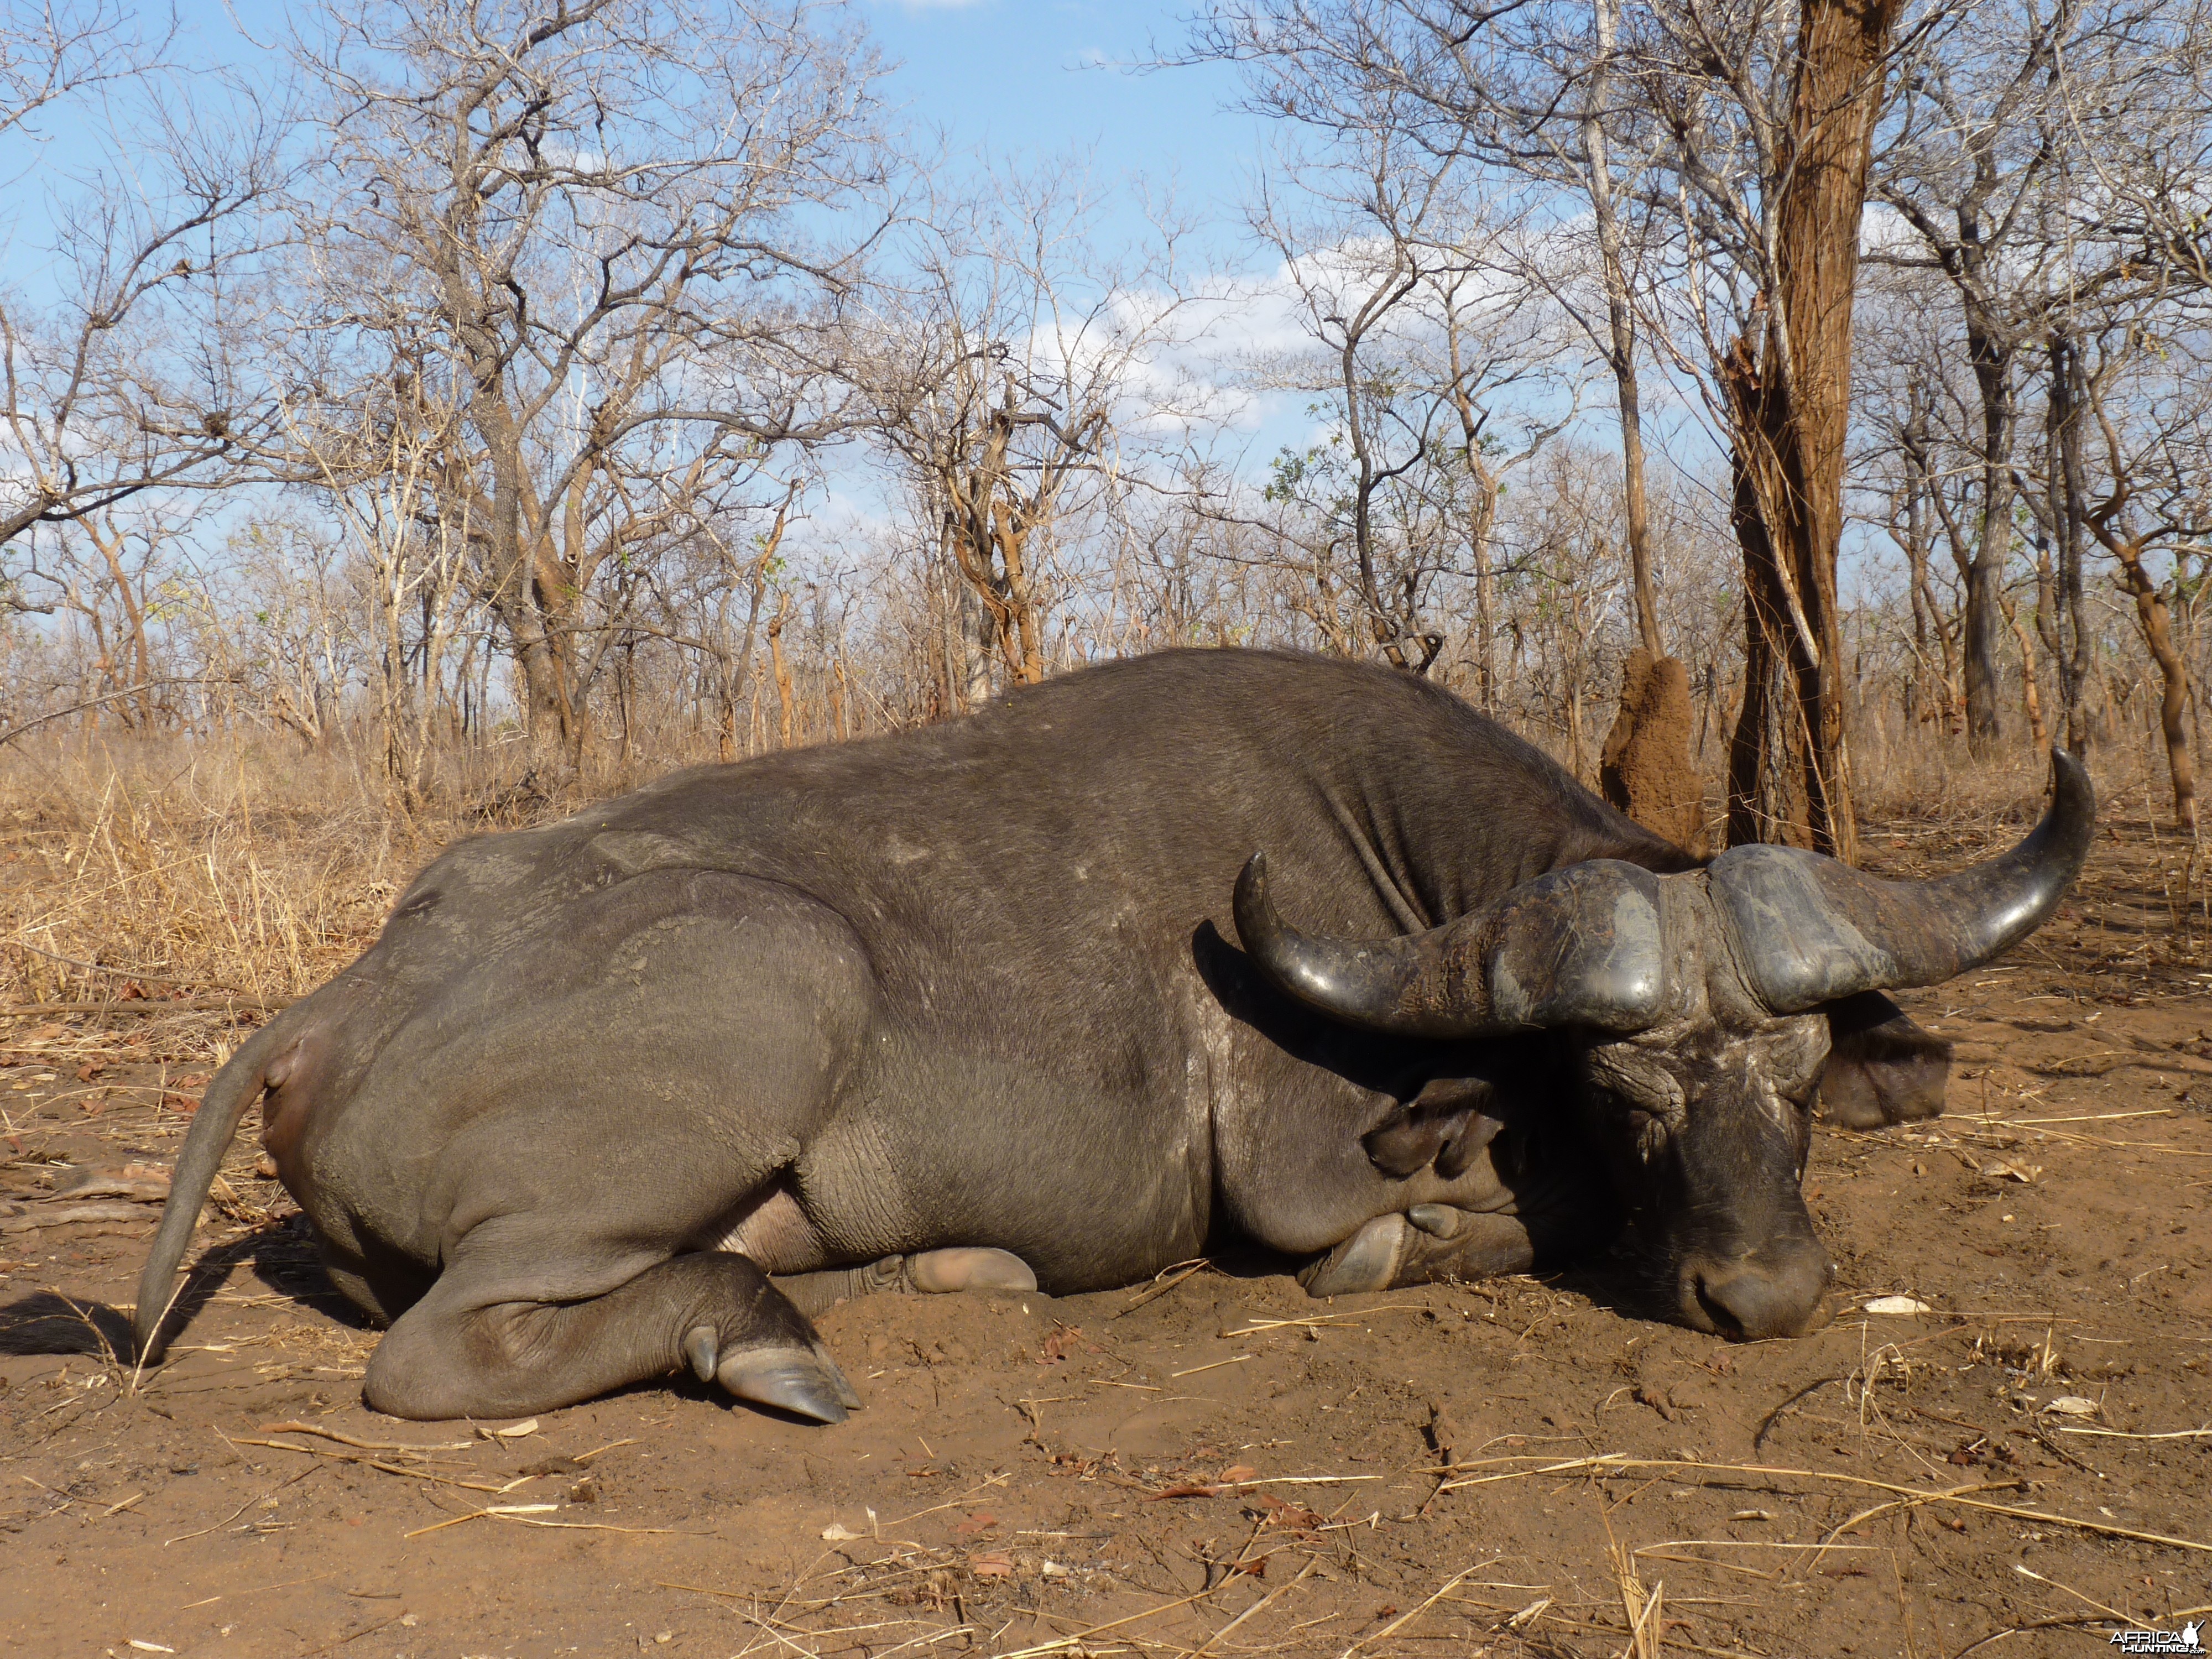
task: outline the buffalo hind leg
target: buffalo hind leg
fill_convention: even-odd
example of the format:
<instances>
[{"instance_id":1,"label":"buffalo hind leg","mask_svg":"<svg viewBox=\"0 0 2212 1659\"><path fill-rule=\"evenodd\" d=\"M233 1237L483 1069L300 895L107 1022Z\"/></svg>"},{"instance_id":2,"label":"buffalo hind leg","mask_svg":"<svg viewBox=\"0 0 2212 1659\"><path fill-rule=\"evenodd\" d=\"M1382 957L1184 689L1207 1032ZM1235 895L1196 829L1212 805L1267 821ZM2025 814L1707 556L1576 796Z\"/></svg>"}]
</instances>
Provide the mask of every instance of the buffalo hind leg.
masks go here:
<instances>
[{"instance_id":1,"label":"buffalo hind leg","mask_svg":"<svg viewBox=\"0 0 2212 1659\"><path fill-rule=\"evenodd\" d=\"M1038 1285L1034 1273L1023 1261L1008 1252L986 1247L959 1247L890 1257L857 1267L828 1270L778 1278L775 1285L798 1309L810 1316L817 1316L838 1303L877 1292L943 1293L968 1291L1035 1291Z\"/></svg>"},{"instance_id":2,"label":"buffalo hind leg","mask_svg":"<svg viewBox=\"0 0 2212 1659\"><path fill-rule=\"evenodd\" d=\"M515 1416L564 1407L631 1383L668 1375L684 1365L739 1398L823 1422L839 1422L860 1402L805 1319L749 1258L710 1250L677 1256L648 1268L605 1294L578 1302L471 1301L466 1271L456 1262L426 1295L396 1322L371 1359L362 1389L367 1404L390 1415L416 1419Z\"/></svg>"}]
</instances>

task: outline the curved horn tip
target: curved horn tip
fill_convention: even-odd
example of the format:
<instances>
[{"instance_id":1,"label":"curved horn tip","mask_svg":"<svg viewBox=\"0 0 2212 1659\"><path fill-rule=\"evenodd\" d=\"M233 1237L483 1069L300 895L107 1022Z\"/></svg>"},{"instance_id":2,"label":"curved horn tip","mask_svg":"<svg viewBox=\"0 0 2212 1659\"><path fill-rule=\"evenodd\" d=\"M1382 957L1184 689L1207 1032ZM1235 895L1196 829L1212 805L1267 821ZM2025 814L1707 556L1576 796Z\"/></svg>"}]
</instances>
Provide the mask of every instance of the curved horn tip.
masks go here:
<instances>
[{"instance_id":1,"label":"curved horn tip","mask_svg":"<svg viewBox=\"0 0 2212 1659\"><path fill-rule=\"evenodd\" d=\"M2055 744L2051 750L2054 799L2063 793L2086 798L2086 802L2094 811L2094 787L2083 759L2079 756Z\"/></svg>"},{"instance_id":2,"label":"curved horn tip","mask_svg":"<svg viewBox=\"0 0 2212 1659\"><path fill-rule=\"evenodd\" d=\"M1255 851L1243 866L1233 889L1231 912L1242 949L1258 958L1268 957L1285 945L1286 929L1272 901L1267 860L1264 852Z\"/></svg>"},{"instance_id":3,"label":"curved horn tip","mask_svg":"<svg viewBox=\"0 0 2212 1659\"><path fill-rule=\"evenodd\" d=\"M2054 744L2051 752L2051 801L2037 830L2058 842L2075 861L2085 855L2094 830L2096 799L2093 781L2081 757Z\"/></svg>"}]
</instances>

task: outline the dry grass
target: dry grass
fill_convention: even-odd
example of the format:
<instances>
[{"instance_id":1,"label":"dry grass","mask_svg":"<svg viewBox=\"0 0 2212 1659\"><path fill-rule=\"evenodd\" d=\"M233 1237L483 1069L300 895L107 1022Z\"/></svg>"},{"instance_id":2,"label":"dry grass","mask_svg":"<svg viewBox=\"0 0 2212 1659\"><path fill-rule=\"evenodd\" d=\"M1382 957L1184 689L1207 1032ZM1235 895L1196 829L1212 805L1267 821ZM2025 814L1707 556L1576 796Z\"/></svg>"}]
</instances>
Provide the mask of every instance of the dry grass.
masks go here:
<instances>
[{"instance_id":1,"label":"dry grass","mask_svg":"<svg viewBox=\"0 0 2212 1659\"><path fill-rule=\"evenodd\" d=\"M454 805L439 817L410 816L396 809L344 750L312 755L274 741L97 738L24 743L0 756L0 1002L22 1004L229 994L282 1002L320 984L368 943L412 872L442 846L471 833L563 809L563 802L534 790L486 811L500 788L449 791ZM471 770L489 775L500 757L477 755Z\"/></svg>"},{"instance_id":2,"label":"dry grass","mask_svg":"<svg viewBox=\"0 0 2212 1659\"><path fill-rule=\"evenodd\" d=\"M55 731L0 750L0 1003L111 1000L131 981L149 998L209 994L284 1000L316 987L368 943L411 875L441 848L475 834L554 818L707 757L690 747L589 754L580 774L538 760L518 742L451 747L434 757L429 806L410 813L400 806L362 750L345 744L312 752L279 734L240 732L204 738Z\"/></svg>"}]
</instances>

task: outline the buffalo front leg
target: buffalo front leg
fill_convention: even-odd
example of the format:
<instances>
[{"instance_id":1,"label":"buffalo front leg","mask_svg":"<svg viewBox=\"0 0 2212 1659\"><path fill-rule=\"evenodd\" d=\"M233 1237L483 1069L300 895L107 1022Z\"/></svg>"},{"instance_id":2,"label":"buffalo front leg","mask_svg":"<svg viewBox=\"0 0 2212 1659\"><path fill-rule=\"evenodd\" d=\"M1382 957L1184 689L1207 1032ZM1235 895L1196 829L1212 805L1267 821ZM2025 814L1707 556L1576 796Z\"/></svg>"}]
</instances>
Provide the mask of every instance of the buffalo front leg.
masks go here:
<instances>
[{"instance_id":1,"label":"buffalo front leg","mask_svg":"<svg viewBox=\"0 0 2212 1659\"><path fill-rule=\"evenodd\" d=\"M1573 1182L1555 1182L1522 1197L1520 1211L1511 1213L1464 1210L1442 1203L1422 1203L1372 1218L1337 1247L1308 1265L1297 1277L1311 1296L1324 1297L1453 1280L1467 1282L1523 1271L1578 1254L1593 1242L1591 1218L1602 1213L1594 1193Z\"/></svg>"},{"instance_id":2,"label":"buffalo front leg","mask_svg":"<svg viewBox=\"0 0 2212 1659\"><path fill-rule=\"evenodd\" d=\"M1528 1228L1517 1216L1458 1211L1447 1206L1430 1204L1374 1218L1339 1246L1307 1266L1297 1276L1309 1294L1317 1297L1379 1291L1443 1279L1472 1280L1527 1270L1535 1260L1535 1248Z\"/></svg>"},{"instance_id":3,"label":"buffalo front leg","mask_svg":"<svg viewBox=\"0 0 2212 1659\"><path fill-rule=\"evenodd\" d=\"M457 1262L386 1334L368 1367L362 1395L372 1409L416 1419L516 1416L559 1407L687 1367L737 1397L823 1422L839 1422L860 1402L805 1319L750 1259L708 1250L672 1257L595 1297L560 1303L472 1297L465 1263Z\"/></svg>"}]
</instances>

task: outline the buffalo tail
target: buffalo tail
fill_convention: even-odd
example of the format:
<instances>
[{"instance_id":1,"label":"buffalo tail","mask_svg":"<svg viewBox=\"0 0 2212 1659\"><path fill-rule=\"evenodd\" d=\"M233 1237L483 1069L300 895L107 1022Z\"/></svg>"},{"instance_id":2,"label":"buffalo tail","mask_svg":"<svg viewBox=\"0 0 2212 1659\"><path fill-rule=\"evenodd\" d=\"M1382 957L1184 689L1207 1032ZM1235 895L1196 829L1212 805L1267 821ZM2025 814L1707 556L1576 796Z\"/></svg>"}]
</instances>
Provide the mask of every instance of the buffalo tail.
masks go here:
<instances>
[{"instance_id":1,"label":"buffalo tail","mask_svg":"<svg viewBox=\"0 0 2212 1659\"><path fill-rule=\"evenodd\" d=\"M160 1358L154 1344L170 1302L174 1277L207 1200L210 1187L245 1114L264 1092L265 1069L284 1040L278 1033L289 1024L281 1015L253 1035L222 1067L208 1087L174 1164L169 1195L138 1283L133 1325L140 1364Z\"/></svg>"}]
</instances>

